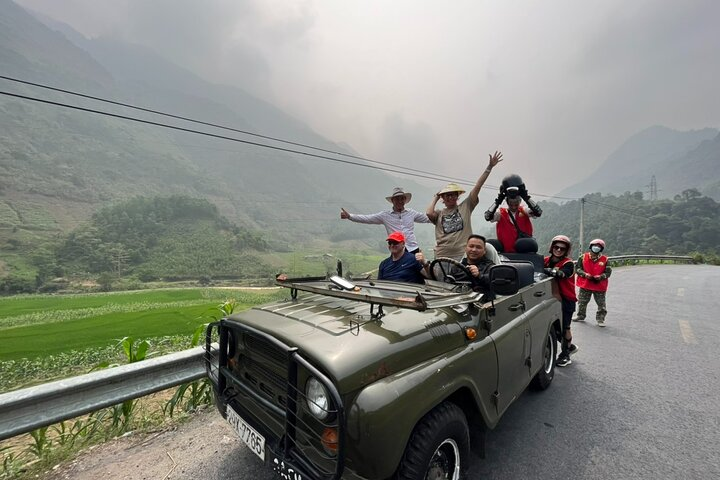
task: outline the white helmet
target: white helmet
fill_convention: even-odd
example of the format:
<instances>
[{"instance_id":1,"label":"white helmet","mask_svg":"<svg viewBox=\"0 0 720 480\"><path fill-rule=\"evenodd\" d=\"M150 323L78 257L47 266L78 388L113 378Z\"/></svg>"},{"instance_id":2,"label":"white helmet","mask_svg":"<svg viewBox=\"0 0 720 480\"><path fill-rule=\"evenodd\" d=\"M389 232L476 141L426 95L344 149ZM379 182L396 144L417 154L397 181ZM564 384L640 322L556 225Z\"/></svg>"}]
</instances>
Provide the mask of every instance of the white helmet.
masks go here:
<instances>
[{"instance_id":1,"label":"white helmet","mask_svg":"<svg viewBox=\"0 0 720 480\"><path fill-rule=\"evenodd\" d=\"M591 247L594 245L599 245L601 248L601 253L605 248L605 242L601 239L598 238L591 241L589 245Z\"/></svg>"},{"instance_id":2,"label":"white helmet","mask_svg":"<svg viewBox=\"0 0 720 480\"><path fill-rule=\"evenodd\" d=\"M570 256L571 254L572 243L568 236L562 235L556 235L551 241L549 253L553 254L552 253L552 248L554 244L558 243L562 243L566 245L567 249L566 256Z\"/></svg>"}]
</instances>

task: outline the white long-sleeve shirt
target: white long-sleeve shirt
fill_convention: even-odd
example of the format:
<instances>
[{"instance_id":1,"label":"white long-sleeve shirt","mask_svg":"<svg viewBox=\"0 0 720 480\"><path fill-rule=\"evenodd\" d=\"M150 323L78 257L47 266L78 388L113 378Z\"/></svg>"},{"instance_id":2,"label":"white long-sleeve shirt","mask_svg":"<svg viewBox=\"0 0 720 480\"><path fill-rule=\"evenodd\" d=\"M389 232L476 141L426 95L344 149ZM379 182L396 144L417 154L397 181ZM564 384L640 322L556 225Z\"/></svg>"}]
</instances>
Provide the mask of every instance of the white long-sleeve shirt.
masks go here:
<instances>
[{"instance_id":1,"label":"white long-sleeve shirt","mask_svg":"<svg viewBox=\"0 0 720 480\"><path fill-rule=\"evenodd\" d=\"M366 215L356 214L349 214L349 220L357 223L372 224L381 224L385 226L388 234L397 231L402 232L405 237L405 244L408 251L412 251L418 248L419 246L414 233L414 223L431 223L426 214L410 209L405 209L401 212L397 212L393 210L380 212L373 214Z\"/></svg>"}]
</instances>

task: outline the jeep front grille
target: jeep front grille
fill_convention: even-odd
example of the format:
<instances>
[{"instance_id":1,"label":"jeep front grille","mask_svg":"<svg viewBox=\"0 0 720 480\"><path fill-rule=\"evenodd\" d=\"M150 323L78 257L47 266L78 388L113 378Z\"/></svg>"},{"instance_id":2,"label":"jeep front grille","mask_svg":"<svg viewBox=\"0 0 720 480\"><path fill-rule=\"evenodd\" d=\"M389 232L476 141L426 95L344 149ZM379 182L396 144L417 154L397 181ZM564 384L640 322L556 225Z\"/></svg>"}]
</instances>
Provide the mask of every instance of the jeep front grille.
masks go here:
<instances>
[{"instance_id":1,"label":"jeep front grille","mask_svg":"<svg viewBox=\"0 0 720 480\"><path fill-rule=\"evenodd\" d=\"M265 438L278 456L300 467L311 477L326 480L339 479L344 467L344 411L340 396L332 381L305 359L296 349L281 342L267 334L237 322L224 319L218 324L212 324L209 329L218 328L220 332L219 359L208 369L219 370L211 379L215 385L219 401L231 405L249 420L254 419L259 430L270 438ZM332 401L332 406L327 419L321 422L308 411L304 389L305 381L313 376L326 388ZM338 438L337 453L331 456L322 445L323 430L327 428L336 429ZM260 420L264 415L269 423L264 423Z\"/></svg>"}]
</instances>

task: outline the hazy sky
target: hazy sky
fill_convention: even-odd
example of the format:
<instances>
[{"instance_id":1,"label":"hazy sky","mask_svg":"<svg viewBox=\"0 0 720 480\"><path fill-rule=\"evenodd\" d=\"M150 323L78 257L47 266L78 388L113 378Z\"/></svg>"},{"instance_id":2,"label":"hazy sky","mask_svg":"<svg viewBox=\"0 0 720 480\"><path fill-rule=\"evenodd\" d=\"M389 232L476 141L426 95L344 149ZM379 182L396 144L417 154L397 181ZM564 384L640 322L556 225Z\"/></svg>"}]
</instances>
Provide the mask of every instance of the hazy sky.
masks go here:
<instances>
[{"instance_id":1,"label":"hazy sky","mask_svg":"<svg viewBox=\"0 0 720 480\"><path fill-rule=\"evenodd\" d=\"M520 173L531 192L551 194L590 175L626 138L654 124L682 130L720 126L720 0L525 0L452 1L388 0L17 0L19 4L63 21L89 37L111 34L131 42L145 44L209 80L241 87L274 103L304 120L331 140L351 144L362 156L475 180L486 165L488 153L500 149L506 159L487 182L496 185L506 173Z\"/></svg>"}]
</instances>

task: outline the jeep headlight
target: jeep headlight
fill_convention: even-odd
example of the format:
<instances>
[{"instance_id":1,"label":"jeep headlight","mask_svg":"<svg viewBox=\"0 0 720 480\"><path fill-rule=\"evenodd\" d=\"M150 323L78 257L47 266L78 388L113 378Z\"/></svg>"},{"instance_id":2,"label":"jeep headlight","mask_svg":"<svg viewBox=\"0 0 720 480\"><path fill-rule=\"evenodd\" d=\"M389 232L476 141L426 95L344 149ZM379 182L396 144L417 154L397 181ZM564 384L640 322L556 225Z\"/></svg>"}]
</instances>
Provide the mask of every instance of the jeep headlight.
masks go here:
<instances>
[{"instance_id":1,"label":"jeep headlight","mask_svg":"<svg viewBox=\"0 0 720 480\"><path fill-rule=\"evenodd\" d=\"M320 420L325 420L329 415L329 396L326 388L315 378L311 378L307 381L305 390L306 396L306 401L308 409L313 416Z\"/></svg>"}]
</instances>

